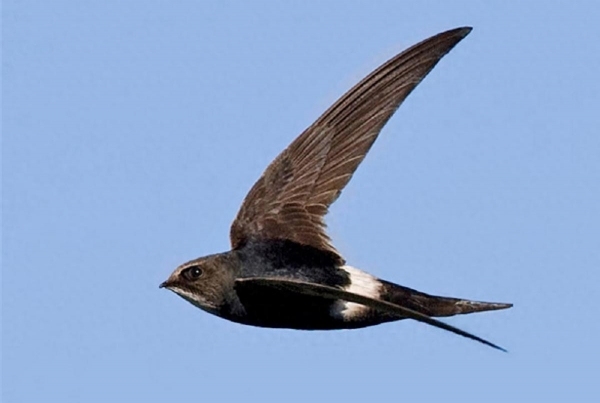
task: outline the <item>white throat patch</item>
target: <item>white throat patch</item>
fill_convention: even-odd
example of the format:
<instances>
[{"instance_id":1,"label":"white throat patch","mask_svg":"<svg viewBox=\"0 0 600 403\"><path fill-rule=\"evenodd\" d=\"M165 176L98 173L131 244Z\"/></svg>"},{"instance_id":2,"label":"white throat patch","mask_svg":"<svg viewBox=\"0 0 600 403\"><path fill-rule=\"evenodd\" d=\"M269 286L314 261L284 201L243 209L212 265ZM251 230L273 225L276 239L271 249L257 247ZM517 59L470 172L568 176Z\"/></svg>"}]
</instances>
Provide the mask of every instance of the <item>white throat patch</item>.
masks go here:
<instances>
[{"instance_id":1,"label":"white throat patch","mask_svg":"<svg viewBox=\"0 0 600 403\"><path fill-rule=\"evenodd\" d=\"M176 287L170 287L172 288L167 287L167 288L181 297L195 306L205 311L210 313L215 314L217 310L210 304L208 304L205 298L201 296L195 294L187 290Z\"/></svg>"}]
</instances>

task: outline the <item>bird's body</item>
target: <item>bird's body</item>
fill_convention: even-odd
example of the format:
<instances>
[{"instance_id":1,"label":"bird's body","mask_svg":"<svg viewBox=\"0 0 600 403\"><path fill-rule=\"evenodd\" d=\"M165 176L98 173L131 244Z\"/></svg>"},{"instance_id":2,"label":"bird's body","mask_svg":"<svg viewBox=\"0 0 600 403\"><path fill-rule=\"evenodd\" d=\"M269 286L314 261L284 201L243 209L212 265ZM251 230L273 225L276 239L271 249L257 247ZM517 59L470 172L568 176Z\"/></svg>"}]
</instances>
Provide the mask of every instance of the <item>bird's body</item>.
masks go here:
<instances>
[{"instance_id":1,"label":"bird's body","mask_svg":"<svg viewBox=\"0 0 600 403\"><path fill-rule=\"evenodd\" d=\"M470 32L470 28L459 28L439 34L412 47L391 59L351 89L295 140L273 161L249 192L230 230L232 251L198 258L179 266L162 285L204 310L234 322L261 327L324 330L359 328L409 318L435 326L498 348L492 343L432 318L437 317L508 308L511 304L490 303L430 295L380 279L366 272L348 265L327 236L323 218L369 150L384 125L408 95L447 52Z\"/></svg>"},{"instance_id":2,"label":"bird's body","mask_svg":"<svg viewBox=\"0 0 600 403\"><path fill-rule=\"evenodd\" d=\"M260 288L236 286L236 279L269 278L278 279L282 278L338 288L350 292L404 306L429 316L443 316L506 308L506 304L496 304L430 295L380 279L366 272L345 264L340 265L335 254L285 240L270 240L249 243L240 249L198 259L185 264L192 268L199 264L216 267L221 277L219 294L223 297L219 304L207 311L232 321L262 327L310 330L327 330L360 328L403 319L404 317L384 312L356 303L310 295L297 294L271 287Z\"/></svg>"}]
</instances>

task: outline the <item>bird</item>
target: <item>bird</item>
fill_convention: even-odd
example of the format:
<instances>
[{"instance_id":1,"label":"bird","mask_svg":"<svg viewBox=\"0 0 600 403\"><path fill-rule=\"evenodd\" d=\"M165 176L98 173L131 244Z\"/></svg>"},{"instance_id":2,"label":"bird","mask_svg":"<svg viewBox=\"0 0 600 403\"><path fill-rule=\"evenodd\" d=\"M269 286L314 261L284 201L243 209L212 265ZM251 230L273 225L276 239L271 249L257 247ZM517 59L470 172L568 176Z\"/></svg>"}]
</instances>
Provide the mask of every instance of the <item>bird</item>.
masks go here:
<instances>
[{"instance_id":1,"label":"bird","mask_svg":"<svg viewBox=\"0 0 600 403\"><path fill-rule=\"evenodd\" d=\"M381 65L342 96L273 160L247 194L230 229L231 250L194 259L178 266L160 286L169 290L206 312L240 324L268 328L283 328L303 330L324 330L357 329L405 319L415 320L479 342L499 350L507 351L498 345L435 318L510 308L513 304L474 301L466 299L432 295L384 280L348 264L333 244L326 231L325 217L331 205L335 202L387 122L411 92L448 52L471 32L472 27L460 27L437 34L405 50Z\"/></svg>"}]
</instances>

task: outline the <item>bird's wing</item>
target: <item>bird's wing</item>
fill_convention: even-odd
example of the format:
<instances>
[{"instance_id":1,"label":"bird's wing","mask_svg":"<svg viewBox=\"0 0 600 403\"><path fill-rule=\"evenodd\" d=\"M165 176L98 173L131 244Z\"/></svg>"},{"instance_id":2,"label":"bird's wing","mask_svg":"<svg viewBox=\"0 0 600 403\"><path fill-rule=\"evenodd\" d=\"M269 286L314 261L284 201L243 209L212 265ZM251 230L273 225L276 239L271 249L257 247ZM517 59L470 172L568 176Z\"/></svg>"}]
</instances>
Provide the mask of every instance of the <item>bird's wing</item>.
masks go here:
<instances>
[{"instance_id":1,"label":"bird's wing","mask_svg":"<svg viewBox=\"0 0 600 403\"><path fill-rule=\"evenodd\" d=\"M325 231L324 217L329 207L337 198L372 145L381 129L403 101L444 55L470 32L471 28L465 27L443 32L417 44L389 60L356 85L327 110L320 118L289 145L269 166L247 195L230 230L230 238L233 249L241 247L250 239L285 239L334 253L342 260Z\"/></svg>"},{"instance_id":2,"label":"bird's wing","mask_svg":"<svg viewBox=\"0 0 600 403\"><path fill-rule=\"evenodd\" d=\"M395 316L413 319L479 342L502 351L507 351L499 346L479 337L450 325L408 308L399 305L353 293L337 288L324 285L291 279L262 277L237 279L235 285L237 290L243 289L258 292L268 289L274 289L303 295L357 303Z\"/></svg>"}]
</instances>

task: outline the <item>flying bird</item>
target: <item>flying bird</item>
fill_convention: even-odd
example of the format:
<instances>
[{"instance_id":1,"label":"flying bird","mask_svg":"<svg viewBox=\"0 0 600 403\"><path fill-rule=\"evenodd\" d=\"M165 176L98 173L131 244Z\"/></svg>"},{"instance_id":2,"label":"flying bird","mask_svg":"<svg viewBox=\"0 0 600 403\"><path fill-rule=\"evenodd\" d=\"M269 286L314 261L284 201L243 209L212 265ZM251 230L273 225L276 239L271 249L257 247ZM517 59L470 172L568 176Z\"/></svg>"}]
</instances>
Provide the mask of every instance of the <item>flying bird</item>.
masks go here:
<instances>
[{"instance_id":1,"label":"flying bird","mask_svg":"<svg viewBox=\"0 0 600 403\"><path fill-rule=\"evenodd\" d=\"M195 259L180 265L160 287L169 289L194 305L210 313L238 323L262 327L313 330L354 329L405 319L413 319L477 341L500 350L505 350L493 343L434 318L509 308L512 304L471 301L466 299L431 295L381 279L348 264L334 246L326 232L325 216L375 141L382 128L409 94L446 54L472 30L469 26L440 33L413 46L389 60L353 87L276 157L248 193L230 229L231 250Z\"/></svg>"}]
</instances>

